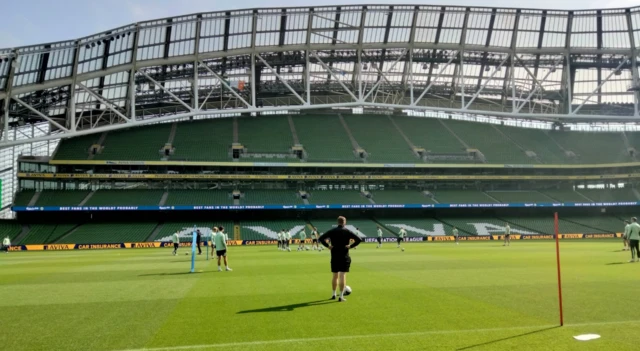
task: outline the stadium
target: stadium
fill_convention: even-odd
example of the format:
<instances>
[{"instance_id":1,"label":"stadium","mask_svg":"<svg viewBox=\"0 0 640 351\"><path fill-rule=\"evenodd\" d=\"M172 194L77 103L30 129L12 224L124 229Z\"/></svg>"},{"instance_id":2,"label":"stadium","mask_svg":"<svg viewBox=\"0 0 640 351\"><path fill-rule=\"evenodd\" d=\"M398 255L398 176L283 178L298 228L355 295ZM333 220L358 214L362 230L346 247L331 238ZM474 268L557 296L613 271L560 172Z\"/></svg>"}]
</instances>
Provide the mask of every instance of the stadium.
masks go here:
<instances>
[{"instance_id":1,"label":"stadium","mask_svg":"<svg viewBox=\"0 0 640 351\"><path fill-rule=\"evenodd\" d=\"M329 7L263 8L202 13L135 23L78 39L0 50L0 236L11 243L0 257L1 345L9 350L257 350L350 348L356 350L637 349L634 331L640 322L631 305L637 288L637 265L627 264L631 254L623 249L624 221L638 214L640 169L639 76L640 7L594 10L565 10L417 5L344 5ZM329 251L284 252L275 249L279 232L290 232L294 249L302 239L310 248L312 228L324 233L335 227L338 215L347 217L347 228L364 241L352 255L349 283L354 291L347 304L329 302ZM196 254L194 230L203 232L206 250L212 227L225 227L233 272L219 272L213 256ZM602 338L582 343L572 336L592 333ZM171 256L173 234L180 238L176 256Z\"/></svg>"}]
</instances>

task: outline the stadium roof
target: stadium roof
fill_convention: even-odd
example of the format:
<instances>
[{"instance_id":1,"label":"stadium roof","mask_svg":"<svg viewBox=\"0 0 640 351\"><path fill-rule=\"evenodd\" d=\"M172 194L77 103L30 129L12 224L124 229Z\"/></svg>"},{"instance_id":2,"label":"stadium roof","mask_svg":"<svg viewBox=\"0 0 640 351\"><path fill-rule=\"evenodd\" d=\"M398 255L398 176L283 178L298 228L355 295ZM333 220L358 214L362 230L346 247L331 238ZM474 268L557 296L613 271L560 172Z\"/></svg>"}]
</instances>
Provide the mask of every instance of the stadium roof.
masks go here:
<instances>
[{"instance_id":1,"label":"stadium roof","mask_svg":"<svg viewBox=\"0 0 640 351\"><path fill-rule=\"evenodd\" d=\"M195 116L319 108L360 107L437 111L455 113L555 120L614 120L634 122L638 115L638 53L636 47L640 39L640 7L616 9L563 11L555 10L417 5L356 5L348 6L249 9L195 14L136 23L75 40L0 50L0 113L3 131L19 125L47 121L55 134L37 138L43 140L109 130ZM26 142L8 140L6 132L0 147Z\"/></svg>"}]
</instances>

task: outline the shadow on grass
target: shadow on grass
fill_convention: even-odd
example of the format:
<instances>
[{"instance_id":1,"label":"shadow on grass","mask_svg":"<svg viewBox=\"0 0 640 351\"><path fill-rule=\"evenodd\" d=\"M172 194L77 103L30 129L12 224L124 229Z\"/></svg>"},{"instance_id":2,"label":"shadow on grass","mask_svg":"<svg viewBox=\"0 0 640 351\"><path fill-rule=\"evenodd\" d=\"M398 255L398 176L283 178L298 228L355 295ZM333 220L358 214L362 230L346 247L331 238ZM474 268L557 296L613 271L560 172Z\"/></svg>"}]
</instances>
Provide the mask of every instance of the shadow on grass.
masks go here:
<instances>
[{"instance_id":1,"label":"shadow on grass","mask_svg":"<svg viewBox=\"0 0 640 351\"><path fill-rule=\"evenodd\" d=\"M259 309L239 311L237 314L257 313L266 312L287 312L294 311L295 309L307 307L318 306L331 303L335 303L335 300L317 300L319 301L314 301L302 303L286 305L270 307Z\"/></svg>"},{"instance_id":2,"label":"shadow on grass","mask_svg":"<svg viewBox=\"0 0 640 351\"><path fill-rule=\"evenodd\" d=\"M468 350L473 348L485 346L490 345L504 341L515 339L521 337L527 336L539 333L558 328L560 328L560 326L555 326L553 327L549 327L524 333L503 338L490 341L469 346L462 348L457 349L457 351Z\"/></svg>"},{"instance_id":3,"label":"shadow on grass","mask_svg":"<svg viewBox=\"0 0 640 351\"><path fill-rule=\"evenodd\" d=\"M625 264L625 262L614 262L610 263L606 263L606 265L618 265Z\"/></svg>"},{"instance_id":4,"label":"shadow on grass","mask_svg":"<svg viewBox=\"0 0 640 351\"><path fill-rule=\"evenodd\" d=\"M138 276L140 277L153 276L174 276L179 275L198 274L210 273L214 273L217 271L196 271L192 273L187 271L188 272L183 272L163 273L154 273L142 274Z\"/></svg>"}]
</instances>

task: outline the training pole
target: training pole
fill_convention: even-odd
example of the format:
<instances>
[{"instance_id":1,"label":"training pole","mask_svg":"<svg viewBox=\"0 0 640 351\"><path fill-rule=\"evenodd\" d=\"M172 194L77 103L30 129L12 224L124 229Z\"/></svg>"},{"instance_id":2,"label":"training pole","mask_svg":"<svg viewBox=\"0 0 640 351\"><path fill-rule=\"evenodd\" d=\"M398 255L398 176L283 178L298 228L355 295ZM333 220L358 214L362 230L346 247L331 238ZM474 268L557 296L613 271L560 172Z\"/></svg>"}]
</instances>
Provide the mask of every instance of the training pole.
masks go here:
<instances>
[{"instance_id":1,"label":"training pole","mask_svg":"<svg viewBox=\"0 0 640 351\"><path fill-rule=\"evenodd\" d=\"M191 268L190 272L193 273L195 270L195 258L196 254L197 238L196 227L194 224L194 229L192 235L192 243L191 247L192 251Z\"/></svg>"},{"instance_id":2,"label":"training pole","mask_svg":"<svg viewBox=\"0 0 640 351\"><path fill-rule=\"evenodd\" d=\"M559 239L559 229L558 214L559 213L555 212L554 217L555 238L556 244L556 252L557 270L558 290L559 306L559 310L560 326L563 326L563 306L562 295L561 272L560 262Z\"/></svg>"}]
</instances>

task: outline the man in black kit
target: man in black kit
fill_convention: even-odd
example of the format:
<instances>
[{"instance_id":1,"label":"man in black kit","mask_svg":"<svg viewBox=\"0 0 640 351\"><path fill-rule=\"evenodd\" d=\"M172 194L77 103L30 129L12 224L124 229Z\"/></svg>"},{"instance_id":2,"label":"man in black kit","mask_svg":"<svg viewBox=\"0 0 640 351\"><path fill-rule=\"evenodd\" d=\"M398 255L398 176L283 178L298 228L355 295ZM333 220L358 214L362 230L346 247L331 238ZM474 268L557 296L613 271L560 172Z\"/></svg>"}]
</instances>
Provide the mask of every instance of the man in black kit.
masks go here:
<instances>
[{"instance_id":1,"label":"man in black kit","mask_svg":"<svg viewBox=\"0 0 640 351\"><path fill-rule=\"evenodd\" d=\"M346 218L341 215L338 219L338 226L324 233L318 240L323 246L328 247L331 252L331 270L333 274L332 281L332 299L336 299L336 289L339 283L341 293L338 302L347 301L344 297L346 282L346 273L349 272L351 261L349 254L349 250L360 244L361 240L358 236L345 228L346 222Z\"/></svg>"},{"instance_id":2,"label":"man in black kit","mask_svg":"<svg viewBox=\"0 0 640 351\"><path fill-rule=\"evenodd\" d=\"M202 254L201 245L201 233L199 229L196 232L197 235L196 240L198 251L199 252L198 255L200 255Z\"/></svg>"}]
</instances>

